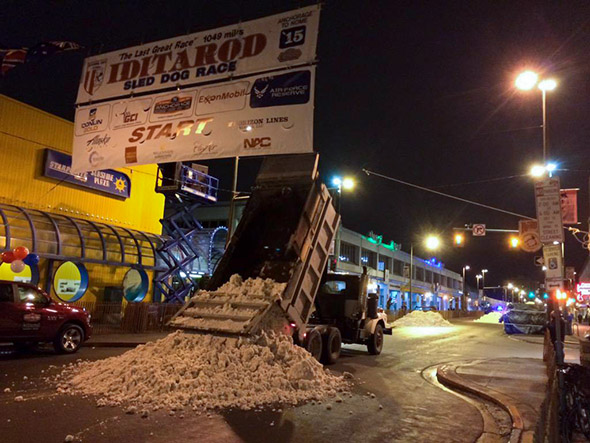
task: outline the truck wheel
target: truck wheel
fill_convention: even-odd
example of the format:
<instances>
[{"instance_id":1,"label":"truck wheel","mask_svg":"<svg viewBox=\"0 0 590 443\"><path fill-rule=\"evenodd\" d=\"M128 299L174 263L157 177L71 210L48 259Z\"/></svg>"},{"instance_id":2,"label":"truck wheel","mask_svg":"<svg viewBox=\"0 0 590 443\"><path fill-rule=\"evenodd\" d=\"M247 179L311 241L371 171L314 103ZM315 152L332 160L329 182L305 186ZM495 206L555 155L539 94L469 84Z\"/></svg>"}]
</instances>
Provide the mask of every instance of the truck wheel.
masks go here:
<instances>
[{"instance_id":1,"label":"truck wheel","mask_svg":"<svg viewBox=\"0 0 590 443\"><path fill-rule=\"evenodd\" d=\"M57 353L73 353L77 352L84 340L84 333L81 327L73 324L66 324L58 333L54 341L54 347Z\"/></svg>"},{"instance_id":2,"label":"truck wheel","mask_svg":"<svg viewBox=\"0 0 590 443\"><path fill-rule=\"evenodd\" d=\"M336 362L340 356L342 339L341 338L341 334L338 328L332 328L334 327L328 329L328 332L324 336L323 350L322 361L325 364L332 364Z\"/></svg>"},{"instance_id":3,"label":"truck wheel","mask_svg":"<svg viewBox=\"0 0 590 443\"><path fill-rule=\"evenodd\" d=\"M379 355L382 351L384 336L383 329L382 325L378 323L375 328L374 333L370 336L367 344L368 352L373 355Z\"/></svg>"},{"instance_id":4,"label":"truck wheel","mask_svg":"<svg viewBox=\"0 0 590 443\"><path fill-rule=\"evenodd\" d=\"M305 347L318 362L322 355L322 338L320 333L317 329L313 329L308 332L307 336L306 345Z\"/></svg>"}]
</instances>

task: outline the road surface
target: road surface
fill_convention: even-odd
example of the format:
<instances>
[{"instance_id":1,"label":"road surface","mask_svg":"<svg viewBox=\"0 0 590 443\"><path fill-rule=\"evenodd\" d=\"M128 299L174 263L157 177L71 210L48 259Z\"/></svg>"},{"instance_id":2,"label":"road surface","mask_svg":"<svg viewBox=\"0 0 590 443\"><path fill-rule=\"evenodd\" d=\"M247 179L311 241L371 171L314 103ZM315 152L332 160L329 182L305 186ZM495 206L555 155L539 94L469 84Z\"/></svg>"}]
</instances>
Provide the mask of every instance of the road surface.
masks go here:
<instances>
[{"instance_id":1,"label":"road surface","mask_svg":"<svg viewBox=\"0 0 590 443\"><path fill-rule=\"evenodd\" d=\"M79 442L201 442L205 443L262 442L385 442L390 441L413 442L474 442L481 435L483 421L477 407L427 380L428 369L441 363L481 358L541 358L541 345L511 339L505 336L500 325L481 324L470 321L458 321L453 328L412 328L394 329L394 336L387 336L383 352L379 357L369 356L363 346L347 346L339 362L330 368L336 372L349 371L357 378L351 397L347 395L339 402L316 404L261 411L229 411L196 416L192 411L180 412L171 417L167 411L151 412L148 418L128 414L120 407L96 407L92 398L58 395L43 377L58 370L50 365L60 366L81 359L100 359L126 352L124 348L83 348L78 354L71 356L54 355L51 351L37 351L26 354L6 354L0 357L0 434L5 442L63 442L66 435L74 435ZM14 400L19 395L25 399L21 403ZM2 392L7 386L12 392Z\"/></svg>"}]
</instances>

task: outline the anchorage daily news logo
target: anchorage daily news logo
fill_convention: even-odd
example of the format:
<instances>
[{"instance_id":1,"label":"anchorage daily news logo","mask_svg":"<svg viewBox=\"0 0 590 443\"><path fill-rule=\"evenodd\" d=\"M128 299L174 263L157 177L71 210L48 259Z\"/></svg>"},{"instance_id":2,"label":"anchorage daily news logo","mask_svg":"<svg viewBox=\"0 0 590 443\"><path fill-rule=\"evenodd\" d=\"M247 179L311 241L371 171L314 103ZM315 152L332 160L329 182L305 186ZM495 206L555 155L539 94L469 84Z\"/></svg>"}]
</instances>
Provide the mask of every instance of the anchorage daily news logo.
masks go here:
<instances>
[{"instance_id":1,"label":"anchorage daily news logo","mask_svg":"<svg viewBox=\"0 0 590 443\"><path fill-rule=\"evenodd\" d=\"M250 104L251 108L257 108L287 105L306 104L310 99L311 71L305 70L286 74L268 77L260 78L255 81L252 88L250 96Z\"/></svg>"},{"instance_id":2,"label":"anchorage daily news logo","mask_svg":"<svg viewBox=\"0 0 590 443\"><path fill-rule=\"evenodd\" d=\"M175 96L170 99L156 102L153 113L158 114L169 114L187 110L191 108L193 99L190 97L181 97Z\"/></svg>"}]
</instances>

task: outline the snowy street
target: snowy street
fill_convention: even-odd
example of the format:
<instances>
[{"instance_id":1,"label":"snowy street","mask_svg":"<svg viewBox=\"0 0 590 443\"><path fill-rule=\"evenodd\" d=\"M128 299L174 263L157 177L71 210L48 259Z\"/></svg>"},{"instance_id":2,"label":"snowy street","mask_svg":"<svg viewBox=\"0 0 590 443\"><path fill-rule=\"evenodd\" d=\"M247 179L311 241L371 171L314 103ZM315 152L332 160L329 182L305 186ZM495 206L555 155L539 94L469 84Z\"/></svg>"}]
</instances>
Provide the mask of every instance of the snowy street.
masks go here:
<instances>
[{"instance_id":1,"label":"snowy street","mask_svg":"<svg viewBox=\"0 0 590 443\"><path fill-rule=\"evenodd\" d=\"M196 415L191 410L170 412L166 410L150 411L146 418L139 413L129 414L121 407L97 407L93 398L60 395L42 379L50 373L58 373L51 365L61 366L79 358L95 360L124 353L128 348L84 348L75 356L57 356L48 351L2 356L0 362L0 433L4 441L17 442L41 441L46 442L62 442L69 434L84 442L107 442L124 439L130 442L177 442L188 441L211 442L311 442L340 441L362 442L405 441L445 441L472 442L480 436L483 426L481 414L474 405L434 385L430 379L433 365L464 360L500 358L541 358L542 346L505 337L500 326L463 320L454 322L452 327L395 328L391 337L386 337L383 353L376 358L367 354L365 346L347 346L339 362L330 368L336 373L347 371L355 375L355 384L351 395L345 394L339 399L296 407L265 408L261 411L224 410L209 414ZM23 396L23 401L15 401L16 396ZM28 425L34 416L35 427ZM499 414L499 423L506 419Z\"/></svg>"}]
</instances>

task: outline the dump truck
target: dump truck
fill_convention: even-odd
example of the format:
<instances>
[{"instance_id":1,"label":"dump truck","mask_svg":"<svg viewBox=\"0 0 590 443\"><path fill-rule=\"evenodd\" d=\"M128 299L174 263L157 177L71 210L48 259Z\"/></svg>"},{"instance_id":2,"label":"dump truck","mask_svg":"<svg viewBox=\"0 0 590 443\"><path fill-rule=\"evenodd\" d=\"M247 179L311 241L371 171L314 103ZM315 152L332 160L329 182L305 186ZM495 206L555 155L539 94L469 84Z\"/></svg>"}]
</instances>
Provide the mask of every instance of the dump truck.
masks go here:
<instances>
[{"instance_id":1,"label":"dump truck","mask_svg":"<svg viewBox=\"0 0 590 443\"><path fill-rule=\"evenodd\" d=\"M382 351L384 334L391 334L385 314L377 310L377 298L375 294L367 294L368 278L366 271L361 275L346 275L326 272L331 246L340 222L340 217L332 203L332 197L324 184L319 180L317 171L319 156L315 154L298 154L268 157L264 160L238 226L210 281L206 293L197 292L170 321L171 326L193 331L223 335L255 335L260 331L268 318L278 312L288 323L288 333L292 334L294 342L304 347L317 359L325 363L332 363L338 359L342 343L354 343L366 345L370 354L378 354ZM251 296L247 298L220 290L236 273L241 279L256 278L270 279L285 286L279 296L273 300L263 296Z\"/></svg>"}]
</instances>

